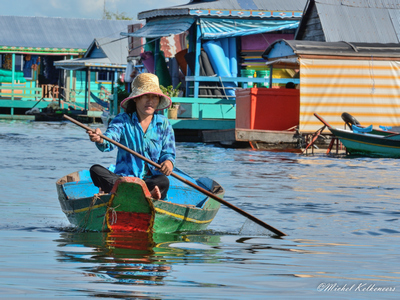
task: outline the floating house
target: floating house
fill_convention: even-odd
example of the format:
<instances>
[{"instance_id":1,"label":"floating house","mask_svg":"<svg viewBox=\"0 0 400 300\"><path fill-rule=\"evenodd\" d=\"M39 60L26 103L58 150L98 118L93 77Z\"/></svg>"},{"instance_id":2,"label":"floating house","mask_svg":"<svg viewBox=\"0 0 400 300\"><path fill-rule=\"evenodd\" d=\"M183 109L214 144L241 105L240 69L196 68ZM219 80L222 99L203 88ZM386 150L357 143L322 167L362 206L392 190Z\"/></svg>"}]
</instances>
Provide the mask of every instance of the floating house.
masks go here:
<instances>
[{"instance_id":1,"label":"floating house","mask_svg":"<svg viewBox=\"0 0 400 300\"><path fill-rule=\"evenodd\" d=\"M115 39L121 38L120 32L125 30L132 21L100 20L38 17L0 16L0 118L25 118L25 112L34 106L41 108L46 107L50 101L61 99L83 109L85 101L84 85L86 80L84 71L65 71L55 68L54 63L62 60L82 57L95 38L100 40L104 37ZM104 91L100 87L111 90L111 74L105 69L104 72L98 72L92 80L97 86L91 86L91 92L97 96Z\"/></svg>"},{"instance_id":2,"label":"floating house","mask_svg":"<svg viewBox=\"0 0 400 300\"><path fill-rule=\"evenodd\" d=\"M250 1L214 0L199 1L192 0L187 4L161 9L145 11L138 14L138 19L147 21L143 27L133 32L121 33L126 36L147 39L140 59L148 71L159 75L160 83L166 86L182 83L184 97L174 97L173 101L179 103L182 109L178 115L178 119L170 121L175 129L210 130L234 129L236 116L236 91L247 87L265 87L284 84L292 79L293 74L282 70L271 81L268 75L269 71L261 55L268 45L281 38L292 39L298 26L306 1L292 0L275 1L271 0ZM163 46L162 38L171 38L168 51L161 51Z\"/></svg>"},{"instance_id":3,"label":"floating house","mask_svg":"<svg viewBox=\"0 0 400 300\"><path fill-rule=\"evenodd\" d=\"M354 116L361 124L379 126L400 126L400 44L359 43L341 42L321 42L290 40L280 40L271 45L265 52L264 56L271 66L300 69L299 117L299 130L303 133L316 132L321 126L321 122L316 119L313 114L318 113L333 126L343 126L343 122L340 117L343 112L347 112Z\"/></svg>"},{"instance_id":4,"label":"floating house","mask_svg":"<svg viewBox=\"0 0 400 300\"><path fill-rule=\"evenodd\" d=\"M356 1L336 0L309 0L295 37L295 41L285 40L276 41L267 48L263 56L267 61L267 65L275 69L286 68L299 69L300 78L299 109L299 130L304 133L314 132L320 128L322 124L312 115L316 112L332 125L343 126L343 122L340 117L343 112L347 112L354 116L361 124L379 126L400 126L400 5L399 1L381 0Z\"/></svg>"},{"instance_id":5,"label":"floating house","mask_svg":"<svg viewBox=\"0 0 400 300\"><path fill-rule=\"evenodd\" d=\"M103 109L118 112L117 101L113 101L114 106L110 107L109 95L117 95L118 77L125 72L127 63L128 49L128 42L126 38L107 38L98 38L94 39L82 58L62 60L54 62L54 66L58 69L67 70L65 81L70 86L70 90L81 90L80 96L75 94L70 100L68 97L60 101L67 103L82 107L87 111L91 111L91 106L98 105ZM111 84L101 84L100 78L105 82Z\"/></svg>"}]
</instances>

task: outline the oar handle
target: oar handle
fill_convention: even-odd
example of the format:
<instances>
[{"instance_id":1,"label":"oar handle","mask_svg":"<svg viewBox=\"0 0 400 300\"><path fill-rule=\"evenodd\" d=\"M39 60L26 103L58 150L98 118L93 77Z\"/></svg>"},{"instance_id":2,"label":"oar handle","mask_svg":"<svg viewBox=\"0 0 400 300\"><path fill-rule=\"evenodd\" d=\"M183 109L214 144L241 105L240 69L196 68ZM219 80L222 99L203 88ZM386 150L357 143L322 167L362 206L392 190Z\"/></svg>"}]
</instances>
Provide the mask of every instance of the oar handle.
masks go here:
<instances>
[{"instance_id":1,"label":"oar handle","mask_svg":"<svg viewBox=\"0 0 400 300\"><path fill-rule=\"evenodd\" d=\"M162 167L158 164L150 160L144 156L121 144L106 136L102 134L99 134L100 137L104 139L126 151L138 157L148 163L158 168ZM95 132L95 129L89 127L70 117L64 114L63 117L81 127L88 131L92 131Z\"/></svg>"},{"instance_id":2,"label":"oar handle","mask_svg":"<svg viewBox=\"0 0 400 300\"><path fill-rule=\"evenodd\" d=\"M171 173L171 177L172 176L192 187L218 202L227 206L235 211L251 220L261 226L280 236L286 236L286 234L279 230L269 225L250 214L246 212L226 201L222 199L205 189L191 182L186 179L175 173ZM161 168L161 166L129 148L113 140L102 134L99 134L100 137L104 139L126 151L134 155L155 167L159 169ZM88 131L96 131L89 127L66 115L63 117Z\"/></svg>"}]
</instances>

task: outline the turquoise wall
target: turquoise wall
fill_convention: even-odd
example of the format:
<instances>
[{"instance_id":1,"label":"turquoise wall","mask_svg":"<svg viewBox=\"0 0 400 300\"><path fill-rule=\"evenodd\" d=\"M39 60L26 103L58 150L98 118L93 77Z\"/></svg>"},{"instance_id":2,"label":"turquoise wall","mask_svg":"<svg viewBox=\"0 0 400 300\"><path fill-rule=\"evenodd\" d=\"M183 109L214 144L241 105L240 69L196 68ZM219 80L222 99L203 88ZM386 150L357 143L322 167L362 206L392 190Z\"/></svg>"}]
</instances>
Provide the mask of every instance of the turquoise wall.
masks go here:
<instances>
[{"instance_id":1,"label":"turquoise wall","mask_svg":"<svg viewBox=\"0 0 400 300\"><path fill-rule=\"evenodd\" d=\"M96 72L91 71L90 74L90 91L102 100L107 100L108 95L106 94L107 90L110 94L112 91L112 82L100 82L96 81ZM85 101L86 76L86 72L82 71L76 71L76 82L75 95L71 95L72 101L76 101L76 104L80 105L84 105ZM96 103L92 98L90 103ZM106 90L102 90L102 86L104 89Z\"/></svg>"}]
</instances>

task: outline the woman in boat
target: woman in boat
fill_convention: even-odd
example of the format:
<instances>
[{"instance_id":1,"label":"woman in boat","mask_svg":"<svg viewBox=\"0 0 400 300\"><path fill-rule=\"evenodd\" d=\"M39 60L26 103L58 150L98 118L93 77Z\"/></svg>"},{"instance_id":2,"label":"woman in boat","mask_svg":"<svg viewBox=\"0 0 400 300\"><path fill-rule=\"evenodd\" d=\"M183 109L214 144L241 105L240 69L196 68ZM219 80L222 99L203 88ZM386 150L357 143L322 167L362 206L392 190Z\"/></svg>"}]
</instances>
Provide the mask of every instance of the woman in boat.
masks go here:
<instances>
[{"instance_id":1,"label":"woman in boat","mask_svg":"<svg viewBox=\"0 0 400 300\"><path fill-rule=\"evenodd\" d=\"M153 161L160 165L162 169L158 169L124 150L118 149L116 165L115 170L111 171L98 164L91 166L90 172L93 183L103 191L109 193L117 180L123 176L134 176L144 180L153 198L158 199L165 199L169 186L169 180L167 176L171 174L175 163L175 139L173 130L171 125L166 117L155 112L169 107L172 103L171 99L162 93L157 75L149 73L142 73L137 76L132 83L132 91L129 97L121 101L121 107L126 111L117 115L109 125L104 135L118 142ZM100 137L101 130L97 127L95 132L91 131L87 132L91 141L95 143L99 150L105 152L113 150L116 146Z\"/></svg>"}]
</instances>

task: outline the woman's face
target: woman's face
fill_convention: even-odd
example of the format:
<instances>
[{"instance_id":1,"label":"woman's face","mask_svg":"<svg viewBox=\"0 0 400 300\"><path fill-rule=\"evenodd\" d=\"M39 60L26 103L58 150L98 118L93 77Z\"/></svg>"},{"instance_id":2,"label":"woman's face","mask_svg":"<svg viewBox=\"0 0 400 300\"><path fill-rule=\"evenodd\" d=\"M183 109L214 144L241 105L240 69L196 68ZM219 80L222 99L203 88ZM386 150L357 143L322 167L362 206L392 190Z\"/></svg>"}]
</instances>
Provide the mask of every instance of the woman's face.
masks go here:
<instances>
[{"instance_id":1,"label":"woman's face","mask_svg":"<svg viewBox=\"0 0 400 300\"><path fill-rule=\"evenodd\" d=\"M150 115L153 115L160 102L160 98L158 95L154 94L146 94L133 100L136 102L136 109L139 116L142 119Z\"/></svg>"}]
</instances>

